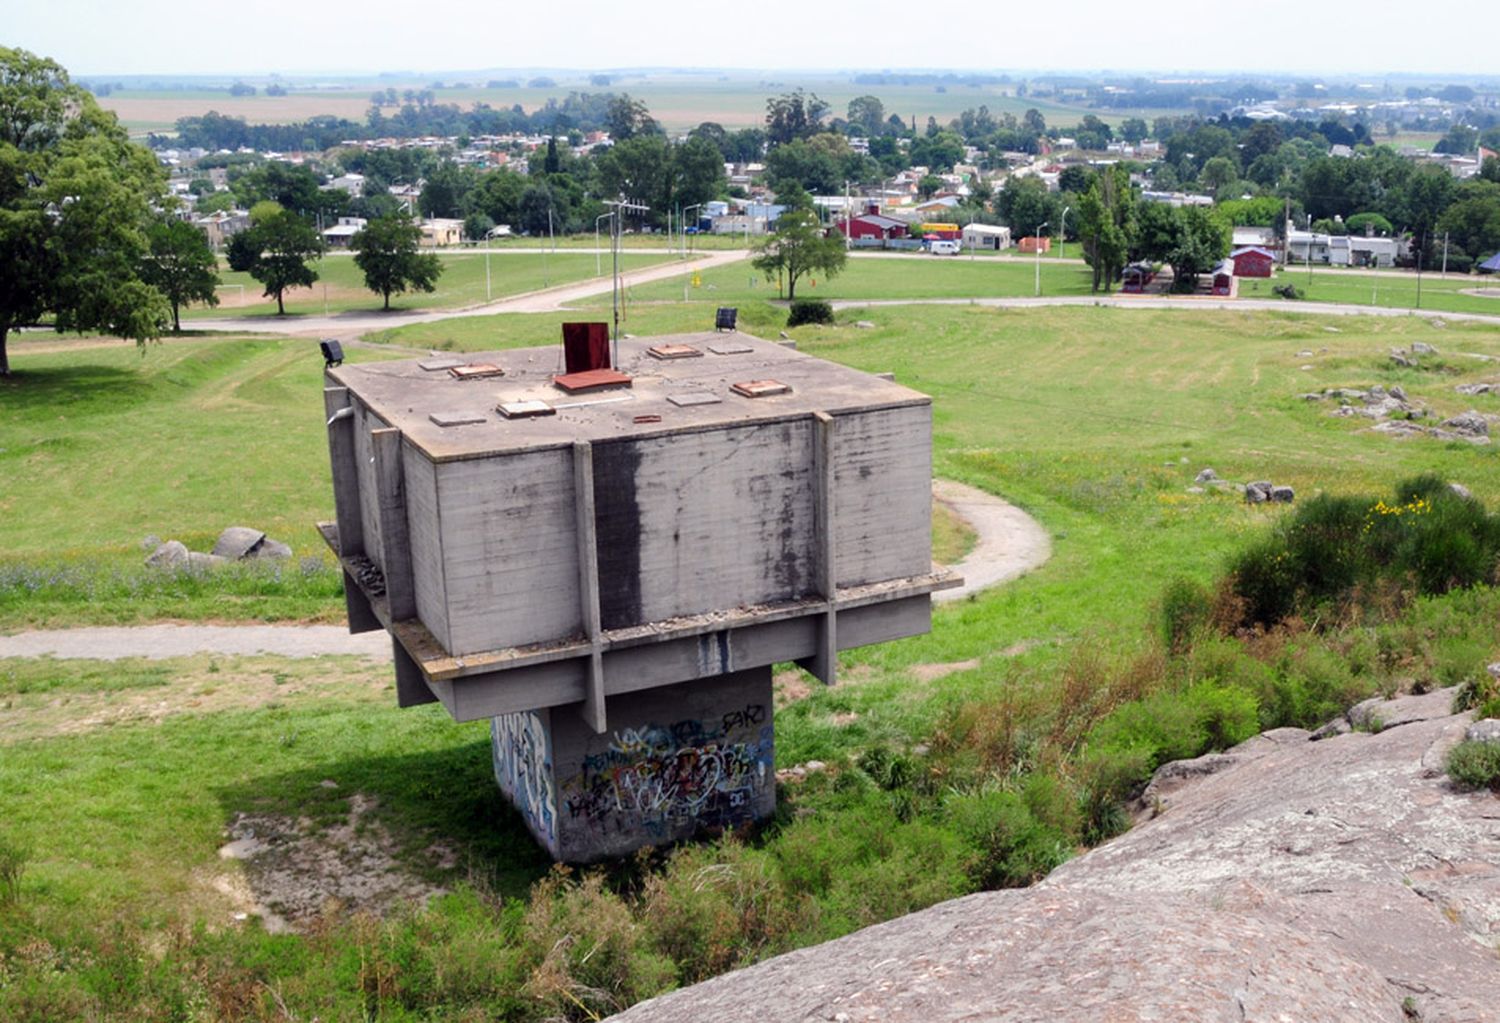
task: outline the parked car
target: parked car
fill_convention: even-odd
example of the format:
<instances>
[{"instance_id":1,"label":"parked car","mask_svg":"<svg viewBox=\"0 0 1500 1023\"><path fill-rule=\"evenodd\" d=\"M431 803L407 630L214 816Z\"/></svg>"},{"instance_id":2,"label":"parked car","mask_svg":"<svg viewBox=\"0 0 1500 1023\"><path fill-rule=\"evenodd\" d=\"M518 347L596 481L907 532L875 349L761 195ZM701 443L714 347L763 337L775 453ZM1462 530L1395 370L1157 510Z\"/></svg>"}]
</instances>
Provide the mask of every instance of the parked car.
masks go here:
<instances>
[{"instance_id":1,"label":"parked car","mask_svg":"<svg viewBox=\"0 0 1500 1023\"><path fill-rule=\"evenodd\" d=\"M929 243L929 250L931 254L938 255L959 255L961 251L961 243L956 240L939 239Z\"/></svg>"}]
</instances>

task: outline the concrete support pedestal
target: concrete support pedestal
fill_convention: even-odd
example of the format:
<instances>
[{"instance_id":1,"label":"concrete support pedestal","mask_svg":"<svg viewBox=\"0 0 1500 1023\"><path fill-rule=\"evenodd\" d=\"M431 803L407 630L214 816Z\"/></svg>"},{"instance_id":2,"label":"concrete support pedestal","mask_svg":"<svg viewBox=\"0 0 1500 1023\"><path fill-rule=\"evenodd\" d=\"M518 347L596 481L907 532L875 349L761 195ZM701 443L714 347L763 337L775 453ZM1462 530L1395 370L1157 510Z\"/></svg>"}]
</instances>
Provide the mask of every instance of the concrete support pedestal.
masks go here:
<instances>
[{"instance_id":1,"label":"concrete support pedestal","mask_svg":"<svg viewBox=\"0 0 1500 1023\"><path fill-rule=\"evenodd\" d=\"M775 806L773 703L770 665L720 676L607 697L607 731L597 735L574 706L501 715L491 720L495 779L539 841L556 860L579 863L626 855L643 846L685 840L702 828L731 827L768 816Z\"/></svg>"}]
</instances>

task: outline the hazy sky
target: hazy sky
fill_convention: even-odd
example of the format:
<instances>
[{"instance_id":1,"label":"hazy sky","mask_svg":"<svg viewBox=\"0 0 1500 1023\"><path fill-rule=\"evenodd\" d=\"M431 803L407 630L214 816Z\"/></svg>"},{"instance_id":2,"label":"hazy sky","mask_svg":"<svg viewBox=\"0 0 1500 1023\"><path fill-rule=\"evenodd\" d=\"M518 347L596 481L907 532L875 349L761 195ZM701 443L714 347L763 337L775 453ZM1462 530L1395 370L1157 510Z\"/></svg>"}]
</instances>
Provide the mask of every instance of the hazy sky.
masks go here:
<instances>
[{"instance_id":1,"label":"hazy sky","mask_svg":"<svg viewBox=\"0 0 1500 1023\"><path fill-rule=\"evenodd\" d=\"M739 3L669 0L538 2L458 0L251 0L245 3L192 3L181 0L0 0L0 42L52 56L76 75L147 73L262 74L272 72L446 71L544 67L598 69L651 66L829 69L858 68L1243 70L1380 74L1397 72L1499 74L1500 7L1482 0L1337 0L1255 0L1249 3L1130 3L1126 0L1073 0L1063 3L967 0L938 4L891 0L757 0Z\"/></svg>"}]
</instances>

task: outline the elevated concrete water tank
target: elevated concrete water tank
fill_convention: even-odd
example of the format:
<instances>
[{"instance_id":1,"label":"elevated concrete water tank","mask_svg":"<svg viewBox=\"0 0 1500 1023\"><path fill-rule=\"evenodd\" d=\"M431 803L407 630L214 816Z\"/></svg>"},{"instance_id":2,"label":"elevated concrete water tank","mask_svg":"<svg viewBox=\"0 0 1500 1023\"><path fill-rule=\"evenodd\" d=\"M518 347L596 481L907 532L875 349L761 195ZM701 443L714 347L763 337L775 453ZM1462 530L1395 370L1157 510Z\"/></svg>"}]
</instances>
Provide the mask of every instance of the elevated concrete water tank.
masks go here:
<instances>
[{"instance_id":1,"label":"elevated concrete water tank","mask_svg":"<svg viewBox=\"0 0 1500 1023\"><path fill-rule=\"evenodd\" d=\"M400 705L440 701L457 721L491 718L497 781L554 858L587 861L762 817L774 807L771 664L795 660L832 685L838 650L920 634L930 629L930 593L958 582L930 564L931 399L898 384L737 332L616 341L618 356L602 378L568 379L558 346L329 367L325 397L337 521L319 527L342 563L351 632L385 628L392 634Z\"/></svg>"}]
</instances>

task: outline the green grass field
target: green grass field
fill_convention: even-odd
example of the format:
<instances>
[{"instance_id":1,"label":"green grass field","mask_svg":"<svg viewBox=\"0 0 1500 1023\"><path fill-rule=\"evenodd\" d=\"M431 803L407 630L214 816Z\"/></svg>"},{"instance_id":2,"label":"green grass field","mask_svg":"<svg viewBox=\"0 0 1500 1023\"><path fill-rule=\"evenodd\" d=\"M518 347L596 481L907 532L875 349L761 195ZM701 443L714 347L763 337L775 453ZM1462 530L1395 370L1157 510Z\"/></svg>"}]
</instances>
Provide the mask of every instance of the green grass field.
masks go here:
<instances>
[{"instance_id":1,"label":"green grass field","mask_svg":"<svg viewBox=\"0 0 1500 1023\"><path fill-rule=\"evenodd\" d=\"M1173 661L1155 639L1161 592L1177 577L1206 582L1289 511L1247 505L1233 492L1190 493L1197 470L1294 485L1300 507L1319 492L1387 494L1395 481L1426 471L1463 483L1493 508L1500 500L1500 457L1488 446L1380 436L1297 396L1324 388L1398 384L1441 417L1469 408L1500 413L1500 399L1455 394L1456 383L1495 379L1500 336L1490 325L1296 314L1092 308L1006 310L936 306L850 308L835 326L796 328L799 350L895 378L934 397L935 472L1008 497L1035 516L1054 539L1052 561L1022 580L935 611L931 635L844 654L833 690L778 673L777 767L821 759L831 770L778 788L779 816L743 841L717 840L614 869L605 883L552 880L530 889L546 867L493 789L484 725L454 725L435 707L396 711L388 667L341 659L191 658L157 662L0 661L0 861L16 849L27 866L14 901L0 900L0 1018L424 1019L592 1020L661 989L986 886L1024 883L1118 826L1106 769L1141 769L1140 759L1091 760L1079 752L1117 710L1178 708L1205 693L1240 711L1234 731L1256 725L1256 700L1234 687L1321 687L1351 699L1388 687L1459 682L1500 655L1500 602L1491 588L1415 604L1408 615L1329 636L1310 630L1269 638L1252 657L1227 638ZM226 523L256 524L316 554L309 524L330 509L317 355L308 341L202 338L151 346L15 344L15 377L0 383L0 470L11 483L0 496L0 628L106 620L339 616L336 577L235 579L194 592L155 592L126 570L147 531L204 545ZM269 935L242 914L281 883L218 855L242 813L273 820L327 851L372 842L411 883L450 889L427 907L374 919L334 902L308 935ZM474 317L383 332L391 344L470 350L554 342L560 315ZM629 329L639 335L708 327L705 304L633 305ZM1420 339L1445 353L1427 369L1396 369L1385 353ZM745 328L774 337L785 313L753 298L740 308ZM962 551L962 533L944 526L942 544ZM1292 721L1262 703L1259 724Z\"/></svg>"},{"instance_id":2,"label":"green grass field","mask_svg":"<svg viewBox=\"0 0 1500 1023\"><path fill-rule=\"evenodd\" d=\"M483 254L439 251L445 269L432 293L412 292L392 296L391 309L461 308L500 298L591 278L601 269L607 279L610 263L608 253L600 260L592 253L561 251L556 253L504 252L488 256L488 287L486 276L486 258ZM320 314L325 311L378 310L383 306L381 296L365 287L363 275L350 255L330 255L313 264L320 278L311 288L288 291L285 300L287 314ZM246 272L231 271L220 268L219 307L193 306L183 311L183 320L227 316L274 316L278 310L274 300L262 297L263 287ZM621 269L637 269L673 259L665 253L632 253L621 256Z\"/></svg>"},{"instance_id":3,"label":"green grass field","mask_svg":"<svg viewBox=\"0 0 1500 1023\"><path fill-rule=\"evenodd\" d=\"M1288 282L1304 293L1305 300L1387 308L1422 309L1484 314L1500 316L1500 299L1464 294L1466 290L1486 287L1489 282L1484 278L1453 274L1426 273L1422 275L1419 299L1416 273L1408 270L1384 270L1374 273L1330 272L1323 268L1293 267L1280 272L1270 281L1240 280L1239 295L1248 298L1272 298L1271 286Z\"/></svg>"},{"instance_id":4,"label":"green grass field","mask_svg":"<svg viewBox=\"0 0 1500 1023\"><path fill-rule=\"evenodd\" d=\"M1035 294L1037 266L1031 259L945 257L919 255L897 258L852 256L843 272L830 279L813 276L798 281L797 297L836 300L1001 297L1021 297ZM748 260L703 271L693 277L677 278L631 287L628 295L637 302L697 302L727 304L777 299L776 281L768 281ZM1091 279L1088 269L1080 264L1044 260L1039 263L1042 295L1088 295ZM575 303L580 308L598 307L605 303L595 297Z\"/></svg>"}]
</instances>

